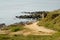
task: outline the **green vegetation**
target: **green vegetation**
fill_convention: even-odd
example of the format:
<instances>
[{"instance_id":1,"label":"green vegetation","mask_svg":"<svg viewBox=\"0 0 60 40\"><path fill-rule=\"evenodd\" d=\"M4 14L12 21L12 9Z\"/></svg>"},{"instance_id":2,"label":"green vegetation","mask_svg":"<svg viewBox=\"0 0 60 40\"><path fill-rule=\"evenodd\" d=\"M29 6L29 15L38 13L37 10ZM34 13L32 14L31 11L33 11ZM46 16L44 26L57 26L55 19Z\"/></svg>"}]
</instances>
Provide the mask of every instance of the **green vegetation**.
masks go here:
<instances>
[{"instance_id":1,"label":"green vegetation","mask_svg":"<svg viewBox=\"0 0 60 40\"><path fill-rule=\"evenodd\" d=\"M10 37L9 35L0 35L0 40L60 40L60 33L55 33L55 34L50 36L48 35L31 35L27 36L19 35L14 35Z\"/></svg>"},{"instance_id":2,"label":"green vegetation","mask_svg":"<svg viewBox=\"0 0 60 40\"><path fill-rule=\"evenodd\" d=\"M0 40L9 40L11 38L9 36L5 34L6 35L0 34Z\"/></svg>"},{"instance_id":3,"label":"green vegetation","mask_svg":"<svg viewBox=\"0 0 60 40\"><path fill-rule=\"evenodd\" d=\"M47 28L55 30L60 32L60 10L57 10L47 13L47 15L43 20L42 18L38 24L40 26L45 26Z\"/></svg>"},{"instance_id":4,"label":"green vegetation","mask_svg":"<svg viewBox=\"0 0 60 40\"><path fill-rule=\"evenodd\" d=\"M25 27L21 26L12 25L10 28L11 31L14 32L23 30L24 28Z\"/></svg>"},{"instance_id":5,"label":"green vegetation","mask_svg":"<svg viewBox=\"0 0 60 40\"><path fill-rule=\"evenodd\" d=\"M10 30L11 32L15 32L20 31L24 29L24 26L19 24L20 25L9 25L9 26L2 29L3 30Z\"/></svg>"},{"instance_id":6,"label":"green vegetation","mask_svg":"<svg viewBox=\"0 0 60 40\"><path fill-rule=\"evenodd\" d=\"M10 31L15 32L23 29L19 27L14 27L10 29L12 30Z\"/></svg>"}]
</instances>

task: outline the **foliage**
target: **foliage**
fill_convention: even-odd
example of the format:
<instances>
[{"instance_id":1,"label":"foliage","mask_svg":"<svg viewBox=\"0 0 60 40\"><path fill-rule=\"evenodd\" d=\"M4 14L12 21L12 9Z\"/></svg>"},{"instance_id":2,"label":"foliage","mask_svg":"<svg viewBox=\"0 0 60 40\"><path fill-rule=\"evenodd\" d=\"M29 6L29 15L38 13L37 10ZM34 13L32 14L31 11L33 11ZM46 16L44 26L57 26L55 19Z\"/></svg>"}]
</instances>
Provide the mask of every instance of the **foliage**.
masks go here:
<instances>
[{"instance_id":1,"label":"foliage","mask_svg":"<svg viewBox=\"0 0 60 40\"><path fill-rule=\"evenodd\" d=\"M13 32L20 31L24 29L24 26L19 24L20 25L10 25L2 29L3 30L9 30Z\"/></svg>"},{"instance_id":2,"label":"foliage","mask_svg":"<svg viewBox=\"0 0 60 40\"><path fill-rule=\"evenodd\" d=\"M27 36L19 35L14 35L11 37L8 35L0 35L0 39L3 40L60 40L60 32L56 33L52 35L31 35Z\"/></svg>"},{"instance_id":3,"label":"foliage","mask_svg":"<svg viewBox=\"0 0 60 40\"><path fill-rule=\"evenodd\" d=\"M4 34L0 34L0 40L10 40L10 37L8 35Z\"/></svg>"},{"instance_id":4,"label":"foliage","mask_svg":"<svg viewBox=\"0 0 60 40\"><path fill-rule=\"evenodd\" d=\"M11 25L10 30L13 32L19 31L24 29L24 27L22 26L14 26L16 25L12 26Z\"/></svg>"},{"instance_id":5,"label":"foliage","mask_svg":"<svg viewBox=\"0 0 60 40\"><path fill-rule=\"evenodd\" d=\"M40 20L38 24L40 26L44 26L51 29L58 31L60 31L60 10L57 10L53 11L49 11L51 12L47 13L47 16L43 19Z\"/></svg>"}]
</instances>

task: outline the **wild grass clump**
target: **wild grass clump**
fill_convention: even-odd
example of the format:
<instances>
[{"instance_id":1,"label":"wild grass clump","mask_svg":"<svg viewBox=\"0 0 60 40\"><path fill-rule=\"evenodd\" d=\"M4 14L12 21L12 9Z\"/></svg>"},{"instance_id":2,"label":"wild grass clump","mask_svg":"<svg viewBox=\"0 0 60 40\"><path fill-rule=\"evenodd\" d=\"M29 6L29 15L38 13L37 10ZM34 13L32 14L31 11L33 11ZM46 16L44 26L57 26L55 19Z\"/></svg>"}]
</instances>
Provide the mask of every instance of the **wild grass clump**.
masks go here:
<instances>
[{"instance_id":1,"label":"wild grass clump","mask_svg":"<svg viewBox=\"0 0 60 40\"><path fill-rule=\"evenodd\" d=\"M23 29L19 27L13 27L10 29L12 32L15 32Z\"/></svg>"},{"instance_id":2,"label":"wild grass clump","mask_svg":"<svg viewBox=\"0 0 60 40\"><path fill-rule=\"evenodd\" d=\"M1 30L10 30L11 32L15 32L20 31L24 29L24 26L22 25L10 25L6 27Z\"/></svg>"},{"instance_id":3,"label":"wild grass clump","mask_svg":"<svg viewBox=\"0 0 60 40\"><path fill-rule=\"evenodd\" d=\"M0 40L10 40L10 37L8 35L4 34L0 34Z\"/></svg>"},{"instance_id":4,"label":"wild grass clump","mask_svg":"<svg viewBox=\"0 0 60 40\"><path fill-rule=\"evenodd\" d=\"M9 29L13 32L15 32L20 31L24 29L24 27L20 25L21 26L16 25L12 25Z\"/></svg>"}]
</instances>

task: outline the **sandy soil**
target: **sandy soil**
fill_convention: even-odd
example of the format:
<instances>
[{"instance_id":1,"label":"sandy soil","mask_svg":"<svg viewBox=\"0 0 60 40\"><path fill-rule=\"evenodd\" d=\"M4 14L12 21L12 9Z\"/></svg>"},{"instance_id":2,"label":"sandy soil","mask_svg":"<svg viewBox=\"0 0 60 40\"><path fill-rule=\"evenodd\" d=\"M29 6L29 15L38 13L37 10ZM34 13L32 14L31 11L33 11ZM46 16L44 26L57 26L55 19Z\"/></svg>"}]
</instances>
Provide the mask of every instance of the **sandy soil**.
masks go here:
<instances>
[{"instance_id":1,"label":"sandy soil","mask_svg":"<svg viewBox=\"0 0 60 40\"><path fill-rule=\"evenodd\" d=\"M25 28L27 28L31 30L32 32L31 31L32 35L50 35L54 33L55 33L55 31L50 29L48 29L42 26L38 26L37 23L39 22L35 22L35 23L28 25L25 26Z\"/></svg>"}]
</instances>

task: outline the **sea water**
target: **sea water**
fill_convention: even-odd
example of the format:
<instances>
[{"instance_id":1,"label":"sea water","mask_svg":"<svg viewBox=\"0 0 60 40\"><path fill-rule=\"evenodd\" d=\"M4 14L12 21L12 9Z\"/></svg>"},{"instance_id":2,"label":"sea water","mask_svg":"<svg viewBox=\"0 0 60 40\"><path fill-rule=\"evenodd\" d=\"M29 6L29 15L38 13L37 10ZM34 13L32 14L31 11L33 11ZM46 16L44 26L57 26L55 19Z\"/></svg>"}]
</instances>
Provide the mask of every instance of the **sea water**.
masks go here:
<instances>
[{"instance_id":1,"label":"sea water","mask_svg":"<svg viewBox=\"0 0 60 40\"><path fill-rule=\"evenodd\" d=\"M59 9L60 8L59 4L60 6L59 2L60 4L60 0L0 0L0 24L3 23L7 24L7 25L20 22L23 21L27 21L28 20L29 21L33 19L18 19L14 16L27 15L22 13L20 12L24 12L37 11L42 11L46 10L44 11L49 10Z\"/></svg>"}]
</instances>

